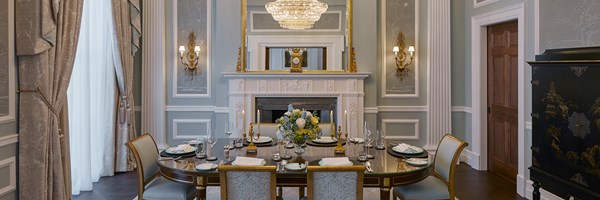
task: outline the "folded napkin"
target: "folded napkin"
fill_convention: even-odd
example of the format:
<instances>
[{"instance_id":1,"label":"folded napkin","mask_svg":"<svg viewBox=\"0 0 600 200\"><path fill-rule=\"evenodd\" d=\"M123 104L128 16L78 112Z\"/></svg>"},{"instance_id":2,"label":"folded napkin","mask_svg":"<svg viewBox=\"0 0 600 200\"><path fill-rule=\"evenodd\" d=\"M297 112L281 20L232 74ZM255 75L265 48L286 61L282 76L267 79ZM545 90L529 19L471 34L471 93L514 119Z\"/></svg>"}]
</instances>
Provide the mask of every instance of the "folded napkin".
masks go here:
<instances>
[{"instance_id":1,"label":"folded napkin","mask_svg":"<svg viewBox=\"0 0 600 200\"><path fill-rule=\"evenodd\" d=\"M239 156L238 158L237 156L234 162L235 165L246 166L260 166L264 164L266 160L258 158L245 157Z\"/></svg>"},{"instance_id":2,"label":"folded napkin","mask_svg":"<svg viewBox=\"0 0 600 200\"><path fill-rule=\"evenodd\" d=\"M322 158L322 162L320 164L323 166L350 166L354 164L347 158L349 157L335 157L333 158Z\"/></svg>"},{"instance_id":3,"label":"folded napkin","mask_svg":"<svg viewBox=\"0 0 600 200\"><path fill-rule=\"evenodd\" d=\"M413 146L409 144L403 143L396 145L397 150L401 151L402 152L413 152L411 153L419 152L421 148Z\"/></svg>"},{"instance_id":4,"label":"folded napkin","mask_svg":"<svg viewBox=\"0 0 600 200\"><path fill-rule=\"evenodd\" d=\"M181 144L177 146L176 151L179 152L188 152L192 151L193 147L188 144Z\"/></svg>"}]
</instances>

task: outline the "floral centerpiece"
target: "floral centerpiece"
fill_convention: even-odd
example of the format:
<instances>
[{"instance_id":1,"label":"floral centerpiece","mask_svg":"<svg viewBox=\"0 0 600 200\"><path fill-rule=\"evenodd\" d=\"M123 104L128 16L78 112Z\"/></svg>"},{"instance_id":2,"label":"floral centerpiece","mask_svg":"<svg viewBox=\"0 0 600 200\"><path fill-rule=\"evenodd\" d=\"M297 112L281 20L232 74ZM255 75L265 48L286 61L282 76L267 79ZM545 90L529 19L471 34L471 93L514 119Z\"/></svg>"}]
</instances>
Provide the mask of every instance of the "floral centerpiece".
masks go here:
<instances>
[{"instance_id":1,"label":"floral centerpiece","mask_svg":"<svg viewBox=\"0 0 600 200\"><path fill-rule=\"evenodd\" d=\"M289 138L296 144L301 145L305 143L309 139L314 139L321 132L321 128L319 126L319 117L312 113L306 110L294 109L292 105L288 105L288 110L283 116L276 120L277 126L277 130L282 132L284 137Z\"/></svg>"}]
</instances>

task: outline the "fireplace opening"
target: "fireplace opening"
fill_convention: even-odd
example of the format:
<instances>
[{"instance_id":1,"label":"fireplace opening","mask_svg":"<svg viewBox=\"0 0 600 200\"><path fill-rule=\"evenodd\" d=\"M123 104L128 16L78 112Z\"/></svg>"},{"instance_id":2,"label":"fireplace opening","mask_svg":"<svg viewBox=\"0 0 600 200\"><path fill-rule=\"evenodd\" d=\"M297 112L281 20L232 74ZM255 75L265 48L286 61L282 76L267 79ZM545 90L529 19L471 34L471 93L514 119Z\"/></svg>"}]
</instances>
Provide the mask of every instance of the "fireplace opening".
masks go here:
<instances>
[{"instance_id":1,"label":"fireplace opening","mask_svg":"<svg viewBox=\"0 0 600 200\"><path fill-rule=\"evenodd\" d=\"M288 105L292 104L295 109L304 109L313 113L317 115L320 119L320 123L330 123L334 120L330 119L329 115L330 111L334 111L334 119L335 119L337 114L335 111L336 110L337 98L335 97L256 97L255 102L255 108L261 111L261 122L270 123L275 123L275 120L283 116L286 111L287 113Z\"/></svg>"}]
</instances>

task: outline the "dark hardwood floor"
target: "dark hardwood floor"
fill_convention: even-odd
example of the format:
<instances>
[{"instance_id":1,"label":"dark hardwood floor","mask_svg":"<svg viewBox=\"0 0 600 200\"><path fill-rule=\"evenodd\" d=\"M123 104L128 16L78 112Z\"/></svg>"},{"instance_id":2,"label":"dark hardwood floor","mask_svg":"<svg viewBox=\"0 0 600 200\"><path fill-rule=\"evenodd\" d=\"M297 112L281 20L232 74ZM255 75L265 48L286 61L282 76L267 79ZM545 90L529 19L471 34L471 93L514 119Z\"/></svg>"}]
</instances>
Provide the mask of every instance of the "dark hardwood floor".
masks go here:
<instances>
[{"instance_id":1,"label":"dark hardwood floor","mask_svg":"<svg viewBox=\"0 0 600 200\"><path fill-rule=\"evenodd\" d=\"M519 196L516 192L516 186L496 175L483 171L478 171L463 163L456 168L456 189L457 197L461 200L508 200L516 199L521 200L525 198ZM110 200L117 199L130 200L137 196L136 182L137 176L135 172L130 172L126 173L119 173L112 177L107 177L101 178L99 182L94 183L94 190L89 192L82 192L78 195L73 196L73 200Z\"/></svg>"}]
</instances>

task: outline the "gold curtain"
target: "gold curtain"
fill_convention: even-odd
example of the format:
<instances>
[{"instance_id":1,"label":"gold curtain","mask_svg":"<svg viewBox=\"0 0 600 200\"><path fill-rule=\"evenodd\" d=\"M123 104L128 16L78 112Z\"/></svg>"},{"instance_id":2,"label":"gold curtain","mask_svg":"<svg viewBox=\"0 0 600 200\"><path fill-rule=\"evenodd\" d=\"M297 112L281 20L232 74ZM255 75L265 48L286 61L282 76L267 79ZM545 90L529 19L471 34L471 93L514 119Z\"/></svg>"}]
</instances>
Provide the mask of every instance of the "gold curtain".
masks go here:
<instances>
[{"instance_id":1,"label":"gold curtain","mask_svg":"<svg viewBox=\"0 0 600 200\"><path fill-rule=\"evenodd\" d=\"M15 6L16 44L19 69L19 88L20 92L19 107L19 199L71 199L71 188L68 137L67 108L66 97L76 51L82 13L83 0L17 0Z\"/></svg>"},{"instance_id":2,"label":"gold curtain","mask_svg":"<svg viewBox=\"0 0 600 200\"><path fill-rule=\"evenodd\" d=\"M119 59L115 64L115 68L119 92L116 121L117 127L115 138L116 149L115 150L115 171L129 171L133 170L135 163L132 156L126 147L126 142L136 137L134 104L133 87L134 56L139 48L139 38L141 34L140 12L139 7L139 0L112 0L113 19L115 27L118 49L119 53L114 55Z\"/></svg>"}]
</instances>

